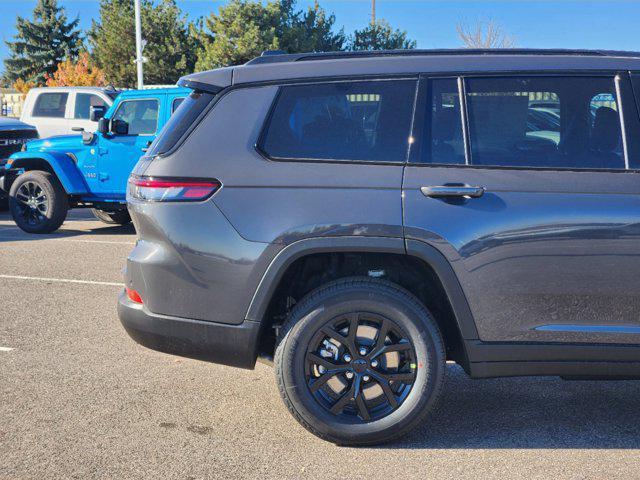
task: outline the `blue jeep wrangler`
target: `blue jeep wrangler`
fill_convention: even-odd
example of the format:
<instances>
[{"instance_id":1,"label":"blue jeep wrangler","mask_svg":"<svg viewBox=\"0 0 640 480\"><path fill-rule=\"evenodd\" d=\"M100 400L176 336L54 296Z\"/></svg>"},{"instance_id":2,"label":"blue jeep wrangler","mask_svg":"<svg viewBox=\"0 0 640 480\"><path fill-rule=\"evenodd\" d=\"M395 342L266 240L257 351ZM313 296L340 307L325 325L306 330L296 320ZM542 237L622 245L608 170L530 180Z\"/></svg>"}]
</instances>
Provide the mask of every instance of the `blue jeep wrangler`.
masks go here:
<instances>
[{"instance_id":1,"label":"blue jeep wrangler","mask_svg":"<svg viewBox=\"0 0 640 480\"><path fill-rule=\"evenodd\" d=\"M0 179L0 187L9 194L9 206L13 219L22 230L31 233L49 233L58 229L65 219L69 208L91 208L96 217L105 223L125 225L131 221L126 208L126 188L129 175L139 158L155 138L158 132L191 90L176 87L170 88L126 91L120 94L113 105L106 112L104 107L92 107L91 119L98 122L98 132L80 131L78 135L57 136L29 142L22 151L11 155Z\"/></svg>"}]
</instances>

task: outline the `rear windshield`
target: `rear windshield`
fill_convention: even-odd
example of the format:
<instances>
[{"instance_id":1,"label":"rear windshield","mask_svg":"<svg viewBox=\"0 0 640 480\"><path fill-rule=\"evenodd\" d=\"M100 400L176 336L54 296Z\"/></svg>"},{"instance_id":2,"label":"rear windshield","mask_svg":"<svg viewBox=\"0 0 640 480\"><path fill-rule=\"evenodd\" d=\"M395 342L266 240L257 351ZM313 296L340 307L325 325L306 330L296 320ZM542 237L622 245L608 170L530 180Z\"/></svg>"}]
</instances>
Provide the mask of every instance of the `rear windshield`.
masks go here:
<instances>
[{"instance_id":1,"label":"rear windshield","mask_svg":"<svg viewBox=\"0 0 640 480\"><path fill-rule=\"evenodd\" d=\"M209 104L215 95L211 93L194 91L187 97L182 102L174 112L169 120L148 150L147 155L153 156L165 153L171 150L203 111Z\"/></svg>"}]
</instances>

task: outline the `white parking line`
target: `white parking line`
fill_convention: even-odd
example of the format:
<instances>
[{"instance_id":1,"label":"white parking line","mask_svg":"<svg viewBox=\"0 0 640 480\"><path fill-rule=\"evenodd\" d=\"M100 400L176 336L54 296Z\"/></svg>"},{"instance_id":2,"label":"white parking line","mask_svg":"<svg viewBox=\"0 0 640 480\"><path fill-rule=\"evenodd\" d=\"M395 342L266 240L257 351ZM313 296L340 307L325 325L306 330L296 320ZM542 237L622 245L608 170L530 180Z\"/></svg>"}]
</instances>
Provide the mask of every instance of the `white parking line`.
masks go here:
<instances>
[{"instance_id":1,"label":"white parking line","mask_svg":"<svg viewBox=\"0 0 640 480\"><path fill-rule=\"evenodd\" d=\"M122 287L123 283L96 281L87 280L67 279L59 278L37 277L26 276L8 275L0 274L0 278L22 280L34 281L53 282L65 283L86 284L94 285L115 286Z\"/></svg>"},{"instance_id":2,"label":"white parking line","mask_svg":"<svg viewBox=\"0 0 640 480\"><path fill-rule=\"evenodd\" d=\"M0 347L0 352L8 352L13 350L13 348L7 347Z\"/></svg>"}]
</instances>

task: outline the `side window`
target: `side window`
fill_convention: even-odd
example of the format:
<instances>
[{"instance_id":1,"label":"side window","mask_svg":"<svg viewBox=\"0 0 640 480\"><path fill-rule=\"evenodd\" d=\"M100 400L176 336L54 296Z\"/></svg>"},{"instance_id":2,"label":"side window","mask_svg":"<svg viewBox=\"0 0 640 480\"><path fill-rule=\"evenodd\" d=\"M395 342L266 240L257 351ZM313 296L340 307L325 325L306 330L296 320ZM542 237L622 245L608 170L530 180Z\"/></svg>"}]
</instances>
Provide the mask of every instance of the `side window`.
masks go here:
<instances>
[{"instance_id":1,"label":"side window","mask_svg":"<svg viewBox=\"0 0 640 480\"><path fill-rule=\"evenodd\" d=\"M287 86L282 87L259 147L269 156L278 159L295 159L404 162L407 156L416 85L416 80L394 80L390 81L342 82Z\"/></svg>"},{"instance_id":2,"label":"side window","mask_svg":"<svg viewBox=\"0 0 640 480\"><path fill-rule=\"evenodd\" d=\"M436 79L429 82L428 95L428 111L426 117L425 132L424 136L426 148L423 149L422 159L423 163L440 164L465 164L465 149L462 130L462 124L459 93L456 79Z\"/></svg>"},{"instance_id":3,"label":"side window","mask_svg":"<svg viewBox=\"0 0 640 480\"><path fill-rule=\"evenodd\" d=\"M37 117L64 118L68 96L68 93L64 92L52 92L48 93L41 93L37 98L33 109L32 116Z\"/></svg>"},{"instance_id":4,"label":"side window","mask_svg":"<svg viewBox=\"0 0 640 480\"><path fill-rule=\"evenodd\" d=\"M171 114L173 114L182 103L185 99L184 97L179 97L181 98L175 98L172 103Z\"/></svg>"},{"instance_id":5,"label":"side window","mask_svg":"<svg viewBox=\"0 0 640 480\"><path fill-rule=\"evenodd\" d=\"M81 93L77 93L76 98L74 112L74 119L84 119L89 120L90 116L90 107L95 106L103 106L108 107L107 103L103 99L97 95L93 94Z\"/></svg>"},{"instance_id":6,"label":"side window","mask_svg":"<svg viewBox=\"0 0 640 480\"><path fill-rule=\"evenodd\" d=\"M475 165L556 168L568 168L625 169L620 123L614 79L603 77L515 77L511 78L472 78L467 80L466 98L471 149L471 163Z\"/></svg>"},{"instance_id":7,"label":"side window","mask_svg":"<svg viewBox=\"0 0 640 480\"><path fill-rule=\"evenodd\" d=\"M129 135L152 135L156 133L157 128L159 104L157 100L153 99L141 99L137 100L125 100L119 106L111 120L121 120L127 122L129 126Z\"/></svg>"}]
</instances>

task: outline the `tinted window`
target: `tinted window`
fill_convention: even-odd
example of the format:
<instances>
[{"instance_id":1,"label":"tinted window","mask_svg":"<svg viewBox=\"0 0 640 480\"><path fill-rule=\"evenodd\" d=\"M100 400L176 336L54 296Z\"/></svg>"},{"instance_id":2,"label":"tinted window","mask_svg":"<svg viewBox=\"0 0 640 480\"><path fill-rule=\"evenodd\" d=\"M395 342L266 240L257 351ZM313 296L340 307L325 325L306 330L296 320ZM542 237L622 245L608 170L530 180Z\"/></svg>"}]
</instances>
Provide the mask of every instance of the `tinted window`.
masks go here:
<instances>
[{"instance_id":1,"label":"tinted window","mask_svg":"<svg viewBox=\"0 0 640 480\"><path fill-rule=\"evenodd\" d=\"M58 92L52 92L48 93L41 93L37 98L34 107L32 115L36 117L64 118L68 96L68 93Z\"/></svg>"},{"instance_id":2,"label":"tinted window","mask_svg":"<svg viewBox=\"0 0 640 480\"><path fill-rule=\"evenodd\" d=\"M165 153L172 149L210 103L214 97L212 93L193 92L183 101L173 114L156 139L147 151L147 155L152 156Z\"/></svg>"},{"instance_id":3,"label":"tinted window","mask_svg":"<svg viewBox=\"0 0 640 480\"><path fill-rule=\"evenodd\" d=\"M443 79L441 80L431 80L429 87L429 109L426 121L426 151L423 155L423 161L427 163L442 164L465 164L465 152L462 128L460 101L456 79Z\"/></svg>"},{"instance_id":4,"label":"tinted window","mask_svg":"<svg viewBox=\"0 0 640 480\"><path fill-rule=\"evenodd\" d=\"M157 128L158 112L158 101L154 99L142 99L138 100L126 100L121 103L113 117L113 120L123 120L129 124L129 135L150 135L155 133Z\"/></svg>"},{"instance_id":5,"label":"tinted window","mask_svg":"<svg viewBox=\"0 0 640 480\"><path fill-rule=\"evenodd\" d=\"M613 78L595 77L520 77L516 78L493 78L471 79L467 80L467 104L471 149L471 163L475 165L562 168L588 168L625 169L620 121Z\"/></svg>"},{"instance_id":6,"label":"tinted window","mask_svg":"<svg viewBox=\"0 0 640 480\"><path fill-rule=\"evenodd\" d=\"M108 107L107 103L100 97L98 95L82 93L77 93L76 98L74 112L74 119L90 119L90 107L95 106L103 106Z\"/></svg>"},{"instance_id":7,"label":"tinted window","mask_svg":"<svg viewBox=\"0 0 640 480\"><path fill-rule=\"evenodd\" d=\"M293 159L309 159L405 162L408 148L416 82L408 80L396 81L344 82L282 87L261 145L266 154L274 158Z\"/></svg>"},{"instance_id":8,"label":"tinted window","mask_svg":"<svg viewBox=\"0 0 640 480\"><path fill-rule=\"evenodd\" d=\"M186 98L175 98L172 103L172 106L171 113L175 112L185 99Z\"/></svg>"}]
</instances>

